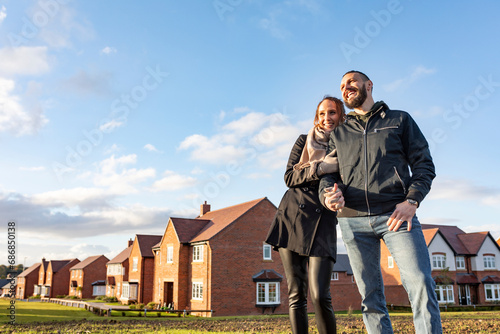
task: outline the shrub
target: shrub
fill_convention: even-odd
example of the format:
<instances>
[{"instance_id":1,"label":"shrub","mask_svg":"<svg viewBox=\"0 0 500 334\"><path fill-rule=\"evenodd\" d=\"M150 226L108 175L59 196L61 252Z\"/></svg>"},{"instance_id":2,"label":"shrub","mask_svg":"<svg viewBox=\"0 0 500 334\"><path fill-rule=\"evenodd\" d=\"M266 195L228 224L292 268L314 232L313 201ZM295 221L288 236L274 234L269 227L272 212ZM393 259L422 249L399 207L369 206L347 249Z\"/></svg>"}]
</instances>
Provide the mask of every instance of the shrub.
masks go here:
<instances>
[{"instance_id":1,"label":"shrub","mask_svg":"<svg viewBox=\"0 0 500 334\"><path fill-rule=\"evenodd\" d=\"M133 309L132 310L136 309L136 305L129 305L129 309Z\"/></svg>"},{"instance_id":2,"label":"shrub","mask_svg":"<svg viewBox=\"0 0 500 334\"><path fill-rule=\"evenodd\" d=\"M157 304L153 302L151 302L147 304L146 308L149 309L155 309L155 308Z\"/></svg>"},{"instance_id":3,"label":"shrub","mask_svg":"<svg viewBox=\"0 0 500 334\"><path fill-rule=\"evenodd\" d=\"M121 314L124 318L126 316L126 312L124 311L122 311Z\"/></svg>"},{"instance_id":4,"label":"shrub","mask_svg":"<svg viewBox=\"0 0 500 334\"><path fill-rule=\"evenodd\" d=\"M161 317L161 312L157 312L156 315L157 313L157 317Z\"/></svg>"},{"instance_id":5,"label":"shrub","mask_svg":"<svg viewBox=\"0 0 500 334\"><path fill-rule=\"evenodd\" d=\"M144 307L145 305L141 303L141 304L138 305L138 309L144 309Z\"/></svg>"}]
</instances>

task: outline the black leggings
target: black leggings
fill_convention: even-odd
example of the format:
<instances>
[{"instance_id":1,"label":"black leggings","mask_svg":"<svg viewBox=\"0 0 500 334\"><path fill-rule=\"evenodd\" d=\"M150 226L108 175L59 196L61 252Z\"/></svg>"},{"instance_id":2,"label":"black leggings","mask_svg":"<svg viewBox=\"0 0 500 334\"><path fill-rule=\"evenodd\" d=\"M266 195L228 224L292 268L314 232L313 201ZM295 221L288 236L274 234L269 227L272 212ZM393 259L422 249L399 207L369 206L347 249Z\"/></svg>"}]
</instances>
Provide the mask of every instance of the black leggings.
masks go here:
<instances>
[{"instance_id":1,"label":"black leggings","mask_svg":"<svg viewBox=\"0 0 500 334\"><path fill-rule=\"evenodd\" d=\"M302 334L308 332L307 295L309 287L311 298L315 311L315 315L318 332L322 334L336 333L336 322L331 300L330 288L331 274L333 269L334 261L329 257L315 257L303 256L281 247L279 251L282 262L284 266L288 286L289 302L289 314L293 334Z\"/></svg>"}]
</instances>

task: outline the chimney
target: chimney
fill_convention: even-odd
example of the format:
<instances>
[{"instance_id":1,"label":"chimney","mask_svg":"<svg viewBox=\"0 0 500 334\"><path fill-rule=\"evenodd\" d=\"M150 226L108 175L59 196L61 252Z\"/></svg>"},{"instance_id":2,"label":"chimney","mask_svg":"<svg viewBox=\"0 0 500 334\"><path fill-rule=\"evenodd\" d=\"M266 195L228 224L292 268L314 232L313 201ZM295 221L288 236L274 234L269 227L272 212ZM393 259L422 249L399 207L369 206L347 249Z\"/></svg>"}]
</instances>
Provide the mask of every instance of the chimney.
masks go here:
<instances>
[{"instance_id":1,"label":"chimney","mask_svg":"<svg viewBox=\"0 0 500 334\"><path fill-rule=\"evenodd\" d=\"M133 242L133 241L131 238L128 242L128 247L132 246Z\"/></svg>"},{"instance_id":2,"label":"chimney","mask_svg":"<svg viewBox=\"0 0 500 334\"><path fill-rule=\"evenodd\" d=\"M210 204L207 204L207 201L205 201L204 204L200 205L200 216L202 216L208 212L209 212L211 208Z\"/></svg>"}]
</instances>

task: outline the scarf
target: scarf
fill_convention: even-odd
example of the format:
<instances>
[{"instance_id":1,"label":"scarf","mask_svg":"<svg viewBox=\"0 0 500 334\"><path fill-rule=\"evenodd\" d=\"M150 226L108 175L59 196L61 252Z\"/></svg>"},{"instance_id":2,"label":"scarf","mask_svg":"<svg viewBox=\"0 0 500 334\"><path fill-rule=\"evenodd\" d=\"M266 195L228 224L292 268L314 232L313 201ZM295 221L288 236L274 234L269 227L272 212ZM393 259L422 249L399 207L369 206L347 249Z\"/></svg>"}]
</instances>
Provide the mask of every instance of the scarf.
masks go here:
<instances>
[{"instance_id":1,"label":"scarf","mask_svg":"<svg viewBox=\"0 0 500 334\"><path fill-rule=\"evenodd\" d=\"M303 149L299 162L293 166L294 170L299 170L303 169L307 167L311 167L309 173L311 177L316 171L318 164L324 160L328 146L330 136L330 132L326 132L318 127L315 126L309 130L307 137L305 146ZM335 150L329 154L336 154Z\"/></svg>"}]
</instances>

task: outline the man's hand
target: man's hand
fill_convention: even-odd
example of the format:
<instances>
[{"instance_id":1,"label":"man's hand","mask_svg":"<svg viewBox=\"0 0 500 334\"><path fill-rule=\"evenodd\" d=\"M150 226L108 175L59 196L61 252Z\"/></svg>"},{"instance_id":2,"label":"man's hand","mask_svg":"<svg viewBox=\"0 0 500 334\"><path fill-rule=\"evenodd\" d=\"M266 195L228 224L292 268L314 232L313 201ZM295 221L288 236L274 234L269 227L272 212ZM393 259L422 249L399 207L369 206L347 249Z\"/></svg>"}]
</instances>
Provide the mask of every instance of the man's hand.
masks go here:
<instances>
[{"instance_id":1,"label":"man's hand","mask_svg":"<svg viewBox=\"0 0 500 334\"><path fill-rule=\"evenodd\" d=\"M342 192L338 189L338 185L335 183L334 187L329 187L325 189L325 194L324 192L325 200L325 206L332 211L341 211L345 204L344 198Z\"/></svg>"},{"instance_id":2,"label":"man's hand","mask_svg":"<svg viewBox=\"0 0 500 334\"><path fill-rule=\"evenodd\" d=\"M412 219L416 212L417 206L411 204L407 201L397 204L395 210L387 222L387 226L389 226L389 231L393 231L396 232L402 224L406 221L408 224L408 231L410 231L412 227Z\"/></svg>"}]
</instances>

